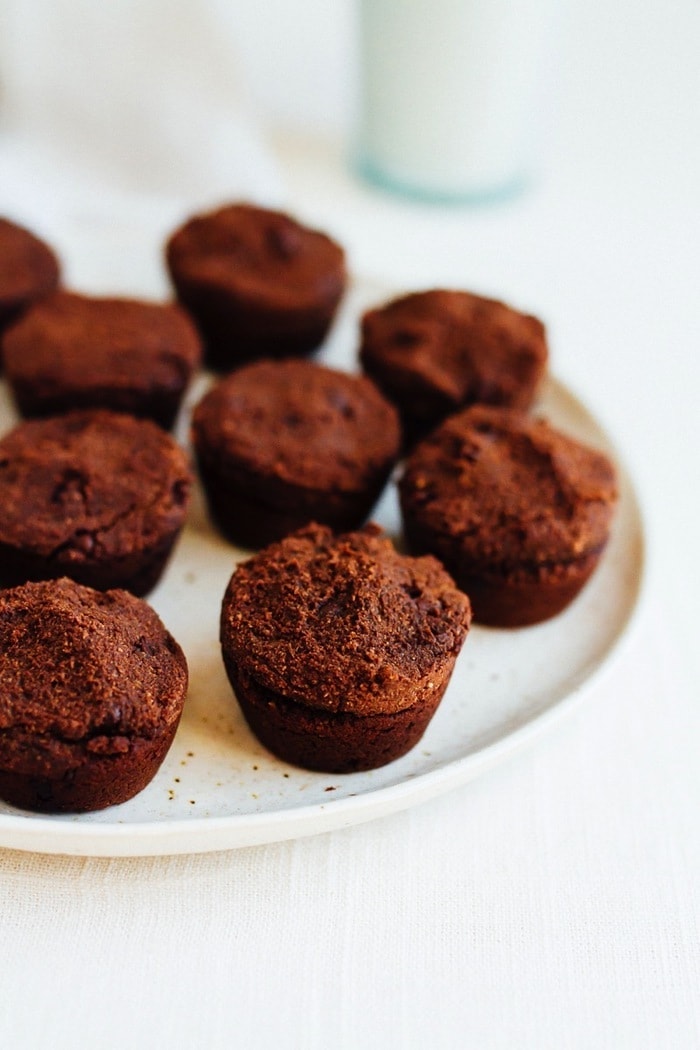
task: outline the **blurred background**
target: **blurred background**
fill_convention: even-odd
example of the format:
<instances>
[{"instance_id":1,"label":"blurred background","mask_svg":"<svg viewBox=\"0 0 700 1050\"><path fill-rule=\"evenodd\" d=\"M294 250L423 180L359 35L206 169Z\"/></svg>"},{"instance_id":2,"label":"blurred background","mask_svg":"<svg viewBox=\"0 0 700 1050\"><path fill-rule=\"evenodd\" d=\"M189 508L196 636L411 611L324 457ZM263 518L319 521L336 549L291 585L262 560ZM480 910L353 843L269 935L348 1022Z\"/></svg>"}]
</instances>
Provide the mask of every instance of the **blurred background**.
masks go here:
<instances>
[{"instance_id":1,"label":"blurred background","mask_svg":"<svg viewBox=\"0 0 700 1050\"><path fill-rule=\"evenodd\" d=\"M188 171L191 185L207 184L190 173L210 161L210 186L219 186L219 165L230 164L229 186L244 175L235 153L241 142L250 150L284 132L329 138L349 149L356 132L359 94L359 2L355 0L227 0L112 0L108 6L82 0L4 0L0 6L0 64L3 128L82 150L81 162L103 156L113 177L140 166L138 183L187 191L183 173ZM695 0L611 0L559 0L553 6L558 25L547 57L551 67L542 171L553 174L563 169L588 181L619 183L623 172L632 198L658 188L659 177L689 190L697 185L697 155L683 140L682 128L694 125L700 96L700 14ZM186 156L205 136L198 126L228 141L230 152L209 142L203 155ZM528 6L513 1L514 12Z\"/></svg>"},{"instance_id":2,"label":"blurred background","mask_svg":"<svg viewBox=\"0 0 700 1050\"><path fill-rule=\"evenodd\" d=\"M0 871L5 968L0 998L8 1048L74 1047L79 1029L87 1046L248 1047L292 1045L294 1022L303 1025L307 1047L437 1047L638 1050L700 1046L698 763L700 672L697 535L700 516L700 0L548 0L556 26L542 75L547 87L537 116L540 126L528 188L487 203L435 204L393 193L358 176L360 0L0 0L0 213L32 227L60 251L68 283L85 292L169 296L162 258L163 239L188 213L240 196L277 205L334 234L346 246L354 278L380 297L403 289L450 285L494 296L540 316L548 327L552 368L605 426L636 483L648 531L651 586L642 628L613 670L567 723L486 777L404 814L308 839L204 857L137 860L30 857L3 850ZM434 11L505 12L542 11L543 0L435 0ZM430 25L416 60L428 96L445 70L444 54L429 43L444 23ZM406 11L423 9L427 0L402 0ZM363 0L375 10L391 0Z\"/></svg>"}]
</instances>

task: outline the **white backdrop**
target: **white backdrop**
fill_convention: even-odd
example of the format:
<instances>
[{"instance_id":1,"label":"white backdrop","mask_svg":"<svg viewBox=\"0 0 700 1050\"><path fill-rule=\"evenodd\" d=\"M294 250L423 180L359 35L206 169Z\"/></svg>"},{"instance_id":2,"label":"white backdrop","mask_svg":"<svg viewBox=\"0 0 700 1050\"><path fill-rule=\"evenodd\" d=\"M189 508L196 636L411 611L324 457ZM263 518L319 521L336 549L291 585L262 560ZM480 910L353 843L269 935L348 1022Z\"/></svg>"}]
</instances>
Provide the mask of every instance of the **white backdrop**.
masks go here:
<instances>
[{"instance_id":1,"label":"white backdrop","mask_svg":"<svg viewBox=\"0 0 700 1050\"><path fill-rule=\"evenodd\" d=\"M0 1044L15 1048L118 1047L466 1047L541 1050L693 1048L700 1045L700 853L698 749L700 745L697 568L700 302L700 8L695 1L569 0L540 178L530 194L494 209L423 208L376 192L355 179L348 161L355 99L353 5L347 0L217 2L6 0L0 6L0 68L3 78L0 142L0 210L34 224L61 246L72 283L88 289L166 291L157 239L188 208L231 194L278 202L333 231L347 245L354 269L392 285L460 284L526 305L549 322L555 371L580 393L612 431L639 484L651 535L652 577L648 604L633 644L572 717L528 751L471 785L401 815L317 838L202 857L115 861L47 858L0 850ZM110 265L100 271L89 244L102 228L115 246ZM136 228L153 241L153 253L136 260L130 248ZM137 24L149 46L133 46Z\"/></svg>"}]
</instances>

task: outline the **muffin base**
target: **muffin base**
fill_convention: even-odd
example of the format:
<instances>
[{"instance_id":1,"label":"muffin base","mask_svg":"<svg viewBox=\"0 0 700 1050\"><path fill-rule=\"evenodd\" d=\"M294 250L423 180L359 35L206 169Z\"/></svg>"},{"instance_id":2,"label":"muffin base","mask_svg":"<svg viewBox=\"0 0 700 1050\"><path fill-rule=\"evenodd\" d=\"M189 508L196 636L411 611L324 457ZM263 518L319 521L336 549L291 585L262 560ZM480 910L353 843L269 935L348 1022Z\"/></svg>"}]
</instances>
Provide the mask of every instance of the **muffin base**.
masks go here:
<instances>
[{"instance_id":1,"label":"muffin base","mask_svg":"<svg viewBox=\"0 0 700 1050\"><path fill-rule=\"evenodd\" d=\"M423 736L446 690L455 662L431 678L429 686L418 692L414 704L395 713L360 716L346 712L328 712L307 706L265 688L224 654L226 670L247 723L260 742L278 757L291 764L314 771L345 774L378 768L401 757L413 748Z\"/></svg>"},{"instance_id":2,"label":"muffin base","mask_svg":"<svg viewBox=\"0 0 700 1050\"><path fill-rule=\"evenodd\" d=\"M475 622L488 626L505 627L517 627L533 625L550 619L562 612L578 595L592 575L600 559L600 552L568 563L542 568L530 574L503 576L488 574L463 573L455 581L468 595L472 603Z\"/></svg>"},{"instance_id":3,"label":"muffin base","mask_svg":"<svg viewBox=\"0 0 700 1050\"><path fill-rule=\"evenodd\" d=\"M335 531L350 531L360 526L366 521L382 492L390 474L390 470L375 483L371 490L360 492L339 492L289 488L284 504L272 500L268 502L250 491L250 484L239 484L228 472L222 471L206 457L197 455L197 463L210 515L223 535L231 542L247 549L256 550L280 539L311 522L327 525ZM261 477L259 491L263 494L266 484L266 479Z\"/></svg>"},{"instance_id":4,"label":"muffin base","mask_svg":"<svg viewBox=\"0 0 700 1050\"><path fill-rule=\"evenodd\" d=\"M0 768L0 798L19 808L37 812L52 813L87 812L98 810L127 801L143 790L153 779L172 744L179 720L153 739L132 740L126 754L104 756L86 755L85 761L60 777L38 776Z\"/></svg>"},{"instance_id":5,"label":"muffin base","mask_svg":"<svg viewBox=\"0 0 700 1050\"><path fill-rule=\"evenodd\" d=\"M189 312L196 325L204 344L204 364L213 371L223 373L250 362L264 358L308 357L320 347L332 323L340 298L339 294L317 311L298 316L292 315L271 318L256 314L251 307L243 303L239 304L233 299L224 302L221 298L190 287L176 279L175 284L179 301Z\"/></svg>"},{"instance_id":6,"label":"muffin base","mask_svg":"<svg viewBox=\"0 0 700 1050\"><path fill-rule=\"evenodd\" d=\"M153 589L163 573L182 529L179 529L156 544L144 550L99 561L79 556L77 550L75 558L66 557L65 553L47 557L30 551L22 550L4 543L0 543L0 585L4 587L15 587L27 582L61 578L66 576L81 584L103 591L115 588L123 588L138 597L143 597Z\"/></svg>"},{"instance_id":7,"label":"muffin base","mask_svg":"<svg viewBox=\"0 0 700 1050\"><path fill-rule=\"evenodd\" d=\"M97 408L126 413L144 419L150 419L165 430L171 430L179 412L189 378L183 371L182 382L176 387L158 390L147 390L112 388L91 388L46 394L29 383L10 379L13 395L18 411L23 418L44 418L77 410Z\"/></svg>"},{"instance_id":8,"label":"muffin base","mask_svg":"<svg viewBox=\"0 0 700 1050\"><path fill-rule=\"evenodd\" d=\"M409 376L396 376L373 364L362 360L363 372L373 380L382 393L396 408L400 416L403 447L404 454L409 452L415 444L426 436L450 414L459 410L461 404L439 392L426 388L419 378Z\"/></svg>"},{"instance_id":9,"label":"muffin base","mask_svg":"<svg viewBox=\"0 0 700 1050\"><path fill-rule=\"evenodd\" d=\"M440 559L453 577L458 587L468 595L472 606L474 622L482 625L508 628L534 625L552 618L564 610L580 592L593 574L600 560L604 547L563 563L528 566L506 572L485 568L479 571L472 565L466 565L459 548L404 520L404 529L410 550L415 554L431 553Z\"/></svg>"}]
</instances>

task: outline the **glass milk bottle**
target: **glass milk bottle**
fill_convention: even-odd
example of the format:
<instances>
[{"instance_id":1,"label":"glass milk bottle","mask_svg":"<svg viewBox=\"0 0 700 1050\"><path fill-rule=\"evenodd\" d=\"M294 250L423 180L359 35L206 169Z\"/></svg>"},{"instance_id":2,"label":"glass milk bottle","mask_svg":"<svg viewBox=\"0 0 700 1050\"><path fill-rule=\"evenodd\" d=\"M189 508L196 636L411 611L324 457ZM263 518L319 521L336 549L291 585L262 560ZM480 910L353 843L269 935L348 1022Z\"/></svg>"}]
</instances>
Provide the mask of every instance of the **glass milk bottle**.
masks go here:
<instances>
[{"instance_id":1,"label":"glass milk bottle","mask_svg":"<svg viewBox=\"0 0 700 1050\"><path fill-rule=\"evenodd\" d=\"M358 164L364 176L392 190L434 200L476 200L507 196L528 183L536 166L543 111L559 5L558 0L360 0L360 53L361 71Z\"/></svg>"}]
</instances>

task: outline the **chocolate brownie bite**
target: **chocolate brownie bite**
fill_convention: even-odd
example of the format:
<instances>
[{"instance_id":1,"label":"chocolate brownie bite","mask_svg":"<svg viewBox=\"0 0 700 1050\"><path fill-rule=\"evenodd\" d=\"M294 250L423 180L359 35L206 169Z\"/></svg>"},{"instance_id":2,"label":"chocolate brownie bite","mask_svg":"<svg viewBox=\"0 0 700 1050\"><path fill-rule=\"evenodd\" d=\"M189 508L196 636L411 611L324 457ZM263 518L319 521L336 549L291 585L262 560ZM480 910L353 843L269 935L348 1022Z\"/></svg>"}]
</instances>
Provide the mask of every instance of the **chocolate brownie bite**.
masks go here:
<instances>
[{"instance_id":1,"label":"chocolate brownie bite","mask_svg":"<svg viewBox=\"0 0 700 1050\"><path fill-rule=\"evenodd\" d=\"M19 410L24 417L42 417L81 408L105 408L152 419L166 429L172 427L190 378L202 359L202 344L190 317L176 305L121 298L99 298L59 291L28 310L22 319L6 334L4 341L5 371Z\"/></svg>"},{"instance_id":2,"label":"chocolate brownie bite","mask_svg":"<svg viewBox=\"0 0 700 1050\"><path fill-rule=\"evenodd\" d=\"M326 234L303 225L284 213L240 203L192 218L172 235L166 246L166 262L180 302L191 312L204 338L208 366L225 372L247 361L267 357L305 356L320 346L333 319L347 282L343 249Z\"/></svg>"},{"instance_id":3,"label":"chocolate brownie bite","mask_svg":"<svg viewBox=\"0 0 700 1050\"><path fill-rule=\"evenodd\" d=\"M148 604L124 591L99 592L66 579L29 583L0 593L0 797L17 807L46 812L77 812L101 809L130 799L152 781L175 736L187 691L188 673L185 655Z\"/></svg>"},{"instance_id":4,"label":"chocolate brownie bite","mask_svg":"<svg viewBox=\"0 0 700 1050\"><path fill-rule=\"evenodd\" d=\"M399 484L405 533L411 549L417 553L429 552L440 558L459 586L469 594L477 623L511 627L536 623L558 614L573 600L593 573L607 543L617 496L615 470L608 456L556 430L544 420L534 420L512 410L475 405L449 418L413 450Z\"/></svg>"},{"instance_id":5,"label":"chocolate brownie bite","mask_svg":"<svg viewBox=\"0 0 700 1050\"><path fill-rule=\"evenodd\" d=\"M59 285L60 267L57 257L51 248L27 229L0 216L0 334L31 304L53 291Z\"/></svg>"},{"instance_id":6,"label":"chocolate brownie bite","mask_svg":"<svg viewBox=\"0 0 700 1050\"><path fill-rule=\"evenodd\" d=\"M519 312L501 302L462 291L432 290L408 295L366 312L362 318L360 358L362 366L399 410L408 444L427 434L448 415L473 403L487 403L525 410L532 404L541 377L545 372L548 354L544 325L536 318Z\"/></svg>"},{"instance_id":7,"label":"chocolate brownie bite","mask_svg":"<svg viewBox=\"0 0 700 1050\"><path fill-rule=\"evenodd\" d=\"M470 624L470 604L434 557L410 558L398 553L376 526L340 536L314 523L272 545L235 570L222 602L221 641L224 664L240 706L253 732L270 751L292 764L319 771L343 773L379 767L403 755L420 740L445 691Z\"/></svg>"},{"instance_id":8,"label":"chocolate brownie bite","mask_svg":"<svg viewBox=\"0 0 700 1050\"><path fill-rule=\"evenodd\" d=\"M313 520L342 531L363 524L381 493L400 451L400 431L397 413L366 376L354 376L303 360L256 362L228 375L209 390L193 411L192 436L200 473L213 520L230 540L247 548L259 548Z\"/></svg>"},{"instance_id":9,"label":"chocolate brownie bite","mask_svg":"<svg viewBox=\"0 0 700 1050\"><path fill-rule=\"evenodd\" d=\"M166 432L150 421L99 409L20 423L0 441L0 585L7 587L30 581L66 576L101 590L121 586L140 596L148 593L160 578L186 517L190 495L191 475L185 452Z\"/></svg>"}]
</instances>

